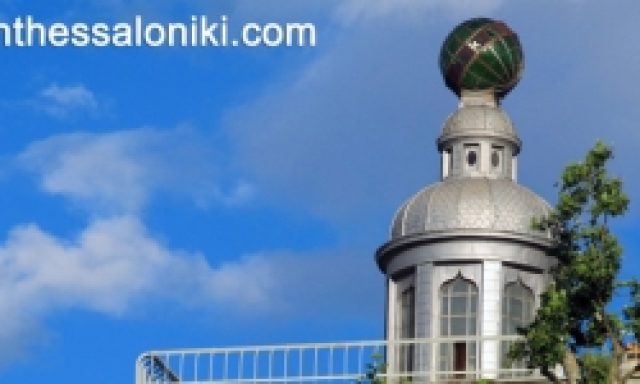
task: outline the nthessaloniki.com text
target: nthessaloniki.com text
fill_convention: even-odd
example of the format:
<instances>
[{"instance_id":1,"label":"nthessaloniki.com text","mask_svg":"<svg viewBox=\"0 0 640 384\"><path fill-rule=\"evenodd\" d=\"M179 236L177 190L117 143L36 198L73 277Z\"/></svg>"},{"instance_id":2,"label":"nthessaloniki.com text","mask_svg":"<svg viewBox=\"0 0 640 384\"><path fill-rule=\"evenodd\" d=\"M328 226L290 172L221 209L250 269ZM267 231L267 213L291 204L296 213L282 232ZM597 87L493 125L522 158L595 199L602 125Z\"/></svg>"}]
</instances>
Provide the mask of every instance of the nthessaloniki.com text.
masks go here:
<instances>
[{"instance_id":1,"label":"nthessaloniki.com text","mask_svg":"<svg viewBox=\"0 0 640 384\"><path fill-rule=\"evenodd\" d=\"M283 46L292 47L313 47L317 44L316 28L313 23L244 23L234 34L230 27L229 18L224 15L214 18L204 15L191 16L188 22L148 22L141 15L137 15L127 22L108 23L104 22L89 23L81 22L66 23L62 22L43 23L37 20L31 15L17 17L11 22L0 22L0 43L7 47L43 47L47 46L58 47L72 46L77 47L144 47L160 47L164 46L177 47L235 47L239 46L254 47L262 46L273 47Z\"/></svg>"}]
</instances>

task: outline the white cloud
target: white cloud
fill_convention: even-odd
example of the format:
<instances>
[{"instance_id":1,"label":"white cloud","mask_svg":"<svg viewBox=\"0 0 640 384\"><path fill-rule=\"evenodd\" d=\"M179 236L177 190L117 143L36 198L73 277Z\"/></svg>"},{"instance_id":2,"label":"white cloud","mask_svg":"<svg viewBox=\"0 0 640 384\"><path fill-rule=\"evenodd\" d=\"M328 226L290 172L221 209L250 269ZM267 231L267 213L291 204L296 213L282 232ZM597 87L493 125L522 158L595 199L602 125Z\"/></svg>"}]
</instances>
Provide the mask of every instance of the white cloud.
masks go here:
<instances>
[{"instance_id":1,"label":"white cloud","mask_svg":"<svg viewBox=\"0 0 640 384\"><path fill-rule=\"evenodd\" d=\"M48 193L59 194L79 203L92 212L136 212L145 206L153 195L159 192L166 192L188 197L200 205L206 205L213 201L229 205L243 203L252 197L254 190L247 181L231 182L229 187L221 187L223 171L216 165L220 162L211 148L212 144L188 129L160 130L145 128L99 134L95 133L74 133L57 135L31 144L19 157L21 164L33 171L41 178L41 186Z\"/></svg>"},{"instance_id":2,"label":"white cloud","mask_svg":"<svg viewBox=\"0 0 640 384\"><path fill-rule=\"evenodd\" d=\"M98 103L94 93L81 84L69 86L60 86L54 83L45 88L39 92L39 97L35 104L42 108L47 113L58 118L64 118L75 112L88 112L92 113L97 111L98 107Z\"/></svg>"},{"instance_id":3,"label":"white cloud","mask_svg":"<svg viewBox=\"0 0 640 384\"><path fill-rule=\"evenodd\" d=\"M12 294L1 295L5 298L12 298L10 304L28 306L29 310L37 312L58 306L86 306L103 312L118 313L127 308L128 300L138 293L147 291L152 287L153 276L166 265L171 256L167 251L147 237L141 224L135 218L122 217L115 219L97 221L89 227L73 242L69 243L44 232L34 224L15 228L11 231L5 244L0 250L0 258L4 267L2 271L2 289Z\"/></svg>"},{"instance_id":4,"label":"white cloud","mask_svg":"<svg viewBox=\"0 0 640 384\"><path fill-rule=\"evenodd\" d=\"M14 228L0 250L0 321L3 325L0 335L0 361L5 362L36 340L31 333L40 328L42 318L52 311L63 308L78 307L113 314L119 314L128 309L134 300L144 294L152 294L162 274L170 265L175 258L171 253L149 238L141 224L134 218L122 217L93 223L73 241L61 240L43 231L35 225L27 225Z\"/></svg>"},{"instance_id":5,"label":"white cloud","mask_svg":"<svg viewBox=\"0 0 640 384\"><path fill-rule=\"evenodd\" d=\"M331 310L346 316L357 314L365 318L378 309L373 303L380 300L370 300L375 273L362 272L357 259L344 253L303 255L281 252L250 255L235 261L211 265L202 255L171 250L155 240L136 217L120 216L93 222L74 239L63 239L45 232L36 225L25 225L14 228L0 247L0 336L0 362L6 363L25 351L29 345L36 343L43 330L43 319L50 313L71 308L90 310L114 316L120 316L132 310L144 309L157 303L185 306L196 306L202 311L211 311L229 318L235 313L244 313L254 319L266 316L317 316ZM367 265L366 271L374 271L373 265ZM356 308L348 303L359 302ZM371 264L369 257L361 259Z\"/></svg>"},{"instance_id":6,"label":"white cloud","mask_svg":"<svg viewBox=\"0 0 640 384\"><path fill-rule=\"evenodd\" d=\"M139 308L142 302L174 301L178 304L196 304L205 308L214 308L219 304L228 313L246 308L266 310L270 308L272 280L275 276L267 263L259 259L249 259L236 264L224 264L217 268L212 267L199 255L170 250L152 238L137 218L126 216L94 221L73 240L61 239L43 231L35 225L27 225L14 228L0 249L0 321L3 325L0 335L0 362L5 362L36 340L30 334L41 328L41 321L48 314L62 309L79 308L119 316L134 308Z\"/></svg>"}]
</instances>

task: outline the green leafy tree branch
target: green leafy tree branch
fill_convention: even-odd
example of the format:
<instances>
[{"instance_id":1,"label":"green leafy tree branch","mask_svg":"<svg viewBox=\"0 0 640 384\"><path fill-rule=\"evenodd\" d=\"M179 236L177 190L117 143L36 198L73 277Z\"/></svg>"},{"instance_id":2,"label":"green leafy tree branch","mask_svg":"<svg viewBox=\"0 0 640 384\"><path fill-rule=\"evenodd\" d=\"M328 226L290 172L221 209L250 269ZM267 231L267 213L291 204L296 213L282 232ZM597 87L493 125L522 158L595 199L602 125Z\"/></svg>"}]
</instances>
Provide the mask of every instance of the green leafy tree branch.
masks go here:
<instances>
[{"instance_id":1,"label":"green leafy tree branch","mask_svg":"<svg viewBox=\"0 0 640 384\"><path fill-rule=\"evenodd\" d=\"M606 167L613 154L611 148L598 141L581 162L567 166L562 175L558 201L550 216L533 221L537 229L550 232L555 242L554 254L559 262L552 272L553 281L541 298L541 304L533 323L520 330L526 340L515 344L510 351L511 359L526 359L531 368L538 368L552 382L559 383L560 379L556 373L555 365L562 364L568 383L578 383L580 379L590 383L625 383L638 367L633 368L628 372L621 372L621 365L627 343L639 340L640 332L640 287L637 282L620 283L617 278L621 262L622 248L616 237L610 230L610 220L623 214L628 210L629 200L622 187L622 181L609 175ZM607 311L607 306L610 302L616 289L627 287L631 293L631 304L625 309L622 317ZM607 351L607 355L586 353L585 351Z\"/></svg>"}]
</instances>

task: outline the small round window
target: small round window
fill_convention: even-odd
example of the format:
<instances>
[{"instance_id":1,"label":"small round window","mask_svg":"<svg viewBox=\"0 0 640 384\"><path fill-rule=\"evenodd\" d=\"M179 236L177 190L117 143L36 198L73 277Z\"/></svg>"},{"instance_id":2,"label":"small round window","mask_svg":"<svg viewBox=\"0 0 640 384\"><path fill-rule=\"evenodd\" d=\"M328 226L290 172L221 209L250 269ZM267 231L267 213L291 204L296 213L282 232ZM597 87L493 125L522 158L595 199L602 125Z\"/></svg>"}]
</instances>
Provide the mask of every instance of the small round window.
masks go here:
<instances>
[{"instance_id":1,"label":"small round window","mask_svg":"<svg viewBox=\"0 0 640 384\"><path fill-rule=\"evenodd\" d=\"M477 155L476 151L472 150L467 153L467 162L469 166L475 166L477 162Z\"/></svg>"},{"instance_id":2,"label":"small round window","mask_svg":"<svg viewBox=\"0 0 640 384\"><path fill-rule=\"evenodd\" d=\"M498 152L499 151L493 151L491 157L491 163L494 168L498 168L500 164L500 156Z\"/></svg>"}]
</instances>

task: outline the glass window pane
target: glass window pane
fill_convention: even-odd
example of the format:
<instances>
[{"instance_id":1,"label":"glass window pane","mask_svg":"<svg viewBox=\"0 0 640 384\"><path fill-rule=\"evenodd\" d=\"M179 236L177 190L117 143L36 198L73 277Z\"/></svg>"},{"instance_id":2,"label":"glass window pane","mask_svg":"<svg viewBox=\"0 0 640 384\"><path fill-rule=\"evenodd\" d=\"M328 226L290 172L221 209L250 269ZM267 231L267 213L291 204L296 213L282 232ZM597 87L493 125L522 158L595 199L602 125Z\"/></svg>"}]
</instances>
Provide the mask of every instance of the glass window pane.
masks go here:
<instances>
[{"instance_id":1,"label":"glass window pane","mask_svg":"<svg viewBox=\"0 0 640 384\"><path fill-rule=\"evenodd\" d=\"M528 311L533 308L533 295L530 289L519 283L511 283L505 286L504 296L502 305L503 309L503 334L517 334L517 328L524 326L530 322ZM507 342L503 342L501 346L501 366L507 368L513 368L524 367L524 362L520 361L510 361L507 355L511 343Z\"/></svg>"},{"instance_id":2,"label":"glass window pane","mask_svg":"<svg viewBox=\"0 0 640 384\"><path fill-rule=\"evenodd\" d=\"M500 161L501 157L498 151L496 150L492 151L491 160L492 167L497 169L500 165Z\"/></svg>"},{"instance_id":3,"label":"glass window pane","mask_svg":"<svg viewBox=\"0 0 640 384\"><path fill-rule=\"evenodd\" d=\"M440 355L442 356L446 356L448 353L448 344L446 343L441 343L440 346Z\"/></svg>"},{"instance_id":4,"label":"glass window pane","mask_svg":"<svg viewBox=\"0 0 640 384\"><path fill-rule=\"evenodd\" d=\"M401 338L410 338L414 337L414 321L415 317L414 294L414 288L409 286L402 294L402 323Z\"/></svg>"},{"instance_id":5,"label":"glass window pane","mask_svg":"<svg viewBox=\"0 0 640 384\"><path fill-rule=\"evenodd\" d=\"M451 314L454 315L464 315L467 311L467 297L452 297L451 300Z\"/></svg>"},{"instance_id":6,"label":"glass window pane","mask_svg":"<svg viewBox=\"0 0 640 384\"><path fill-rule=\"evenodd\" d=\"M442 371L448 371L449 369L449 345L445 343L441 344L440 343L439 354L439 369Z\"/></svg>"},{"instance_id":7,"label":"glass window pane","mask_svg":"<svg viewBox=\"0 0 640 384\"><path fill-rule=\"evenodd\" d=\"M508 324L508 334L512 335L516 335L517 333L517 324L511 319Z\"/></svg>"},{"instance_id":8,"label":"glass window pane","mask_svg":"<svg viewBox=\"0 0 640 384\"><path fill-rule=\"evenodd\" d=\"M448 367L446 355L444 356L442 356L440 360L440 371L447 371L449 370Z\"/></svg>"},{"instance_id":9,"label":"glass window pane","mask_svg":"<svg viewBox=\"0 0 640 384\"><path fill-rule=\"evenodd\" d=\"M465 150L464 148L465 153L467 168L470 169L477 169L478 167L479 149L481 148L476 144L473 144L469 145L465 145Z\"/></svg>"},{"instance_id":10,"label":"glass window pane","mask_svg":"<svg viewBox=\"0 0 640 384\"><path fill-rule=\"evenodd\" d=\"M451 318L451 335L453 336L466 335L466 318Z\"/></svg>"},{"instance_id":11,"label":"glass window pane","mask_svg":"<svg viewBox=\"0 0 640 384\"><path fill-rule=\"evenodd\" d=\"M469 166L475 166L477 161L477 155L476 151L472 150L467 153L467 161Z\"/></svg>"},{"instance_id":12,"label":"glass window pane","mask_svg":"<svg viewBox=\"0 0 640 384\"><path fill-rule=\"evenodd\" d=\"M509 303L510 305L509 312L509 316L515 318L520 318L522 315L522 302L518 299L516 299L512 298Z\"/></svg>"},{"instance_id":13,"label":"glass window pane","mask_svg":"<svg viewBox=\"0 0 640 384\"><path fill-rule=\"evenodd\" d=\"M475 335L476 333L476 318L474 317L468 319L468 334L471 335Z\"/></svg>"},{"instance_id":14,"label":"glass window pane","mask_svg":"<svg viewBox=\"0 0 640 384\"><path fill-rule=\"evenodd\" d=\"M503 316L503 324L502 326L503 334L517 334L517 328L525 326L533 320L534 302L533 292L521 283L510 283L505 287L505 291L502 308Z\"/></svg>"},{"instance_id":15,"label":"glass window pane","mask_svg":"<svg viewBox=\"0 0 640 384\"><path fill-rule=\"evenodd\" d=\"M508 354L510 346L510 342L506 341L502 341L501 344L501 360L502 358L501 367L504 368L508 368Z\"/></svg>"},{"instance_id":16,"label":"glass window pane","mask_svg":"<svg viewBox=\"0 0 640 384\"><path fill-rule=\"evenodd\" d=\"M510 287L510 296L515 297L521 297L523 294L522 288L520 284L512 284Z\"/></svg>"},{"instance_id":17,"label":"glass window pane","mask_svg":"<svg viewBox=\"0 0 640 384\"><path fill-rule=\"evenodd\" d=\"M477 356L476 343L467 343L468 363L468 367L470 370L474 370L476 366L476 358Z\"/></svg>"},{"instance_id":18,"label":"glass window pane","mask_svg":"<svg viewBox=\"0 0 640 384\"><path fill-rule=\"evenodd\" d=\"M527 301L525 301L525 303L523 315L524 320L528 323L532 321L533 319L533 315L532 317L533 311L532 312L533 304L534 303Z\"/></svg>"},{"instance_id":19,"label":"glass window pane","mask_svg":"<svg viewBox=\"0 0 640 384\"><path fill-rule=\"evenodd\" d=\"M452 292L455 293L467 293L468 291L468 287L469 283L464 280L460 278L457 278L452 284Z\"/></svg>"},{"instance_id":20,"label":"glass window pane","mask_svg":"<svg viewBox=\"0 0 640 384\"><path fill-rule=\"evenodd\" d=\"M458 278L443 285L440 290L441 295L440 300L441 309L440 326L440 334L443 336L462 336L470 334L475 334L477 331L476 323L477 319L476 315L477 307L477 288L472 283L461 278ZM450 292L450 296L446 295Z\"/></svg>"},{"instance_id":21,"label":"glass window pane","mask_svg":"<svg viewBox=\"0 0 640 384\"><path fill-rule=\"evenodd\" d=\"M448 336L448 317L447 319L446 317L441 319L441 330L440 332L441 336Z\"/></svg>"}]
</instances>

